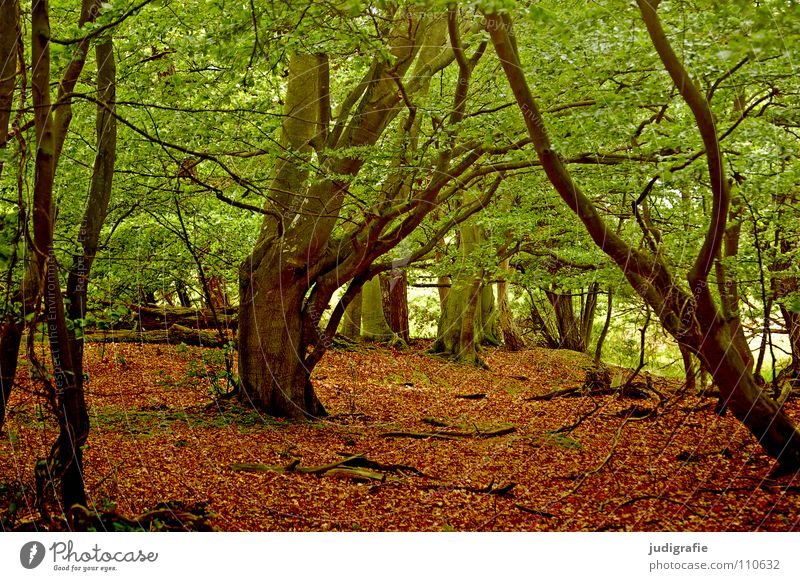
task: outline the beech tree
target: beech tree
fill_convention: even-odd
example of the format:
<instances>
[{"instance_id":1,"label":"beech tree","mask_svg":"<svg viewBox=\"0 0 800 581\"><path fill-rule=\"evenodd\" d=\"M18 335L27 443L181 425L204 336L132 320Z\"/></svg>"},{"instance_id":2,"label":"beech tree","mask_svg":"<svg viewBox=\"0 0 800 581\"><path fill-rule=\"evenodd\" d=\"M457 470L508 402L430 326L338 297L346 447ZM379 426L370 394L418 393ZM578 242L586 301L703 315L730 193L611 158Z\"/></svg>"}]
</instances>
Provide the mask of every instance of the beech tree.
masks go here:
<instances>
[{"instance_id":1,"label":"beech tree","mask_svg":"<svg viewBox=\"0 0 800 581\"><path fill-rule=\"evenodd\" d=\"M531 91L520 59L509 13L486 13L487 25L494 46L523 117L538 158L549 180L562 199L583 223L592 239L623 271L628 281L659 317L662 325L678 342L696 354L713 377L731 411L750 431L770 456L777 459L784 471L800 470L800 438L792 421L761 391L734 341L732 325L723 316L712 294L709 276L723 241L730 203L730 184L727 179L717 126L708 101L673 50L658 13L659 1L636 0L653 47L675 87L694 117L696 128L702 139L711 191L711 219L702 245L686 276L688 289L679 283L662 256L635 248L614 232L599 214L595 205L575 182L552 143L538 104Z\"/></svg>"},{"instance_id":2,"label":"beech tree","mask_svg":"<svg viewBox=\"0 0 800 581\"><path fill-rule=\"evenodd\" d=\"M331 58L326 53L290 55L281 138L284 153L273 171L270 200L265 207L266 214L256 246L240 268L239 369L243 397L272 414L300 417L317 416L326 413L311 384L309 375L324 353L348 303L374 275L427 255L444 232L484 207L493 187L461 207L433 237L404 256L380 260L420 225L431 211L484 176L501 173L497 168L480 168L475 164L484 157L513 151L515 144L488 146L482 140L458 139L466 115L470 81L487 45L476 22L461 22L455 8L441 14L422 13L411 5L381 13L386 25L378 40L389 48L374 57L362 79L336 100L340 103L334 116L331 112L332 93ZM458 75L445 75L441 79L452 79L451 102L442 115L428 114L418 105L428 99L432 76L444 70L454 62ZM385 175L371 201L360 208L357 217L346 217L344 209L355 200L354 192L366 193L358 180L359 174L378 175ZM347 290L323 328L321 318L336 290L347 283ZM377 165L368 154L378 142L395 153L382 165ZM427 149L436 140L439 146L431 152Z\"/></svg>"}]
</instances>

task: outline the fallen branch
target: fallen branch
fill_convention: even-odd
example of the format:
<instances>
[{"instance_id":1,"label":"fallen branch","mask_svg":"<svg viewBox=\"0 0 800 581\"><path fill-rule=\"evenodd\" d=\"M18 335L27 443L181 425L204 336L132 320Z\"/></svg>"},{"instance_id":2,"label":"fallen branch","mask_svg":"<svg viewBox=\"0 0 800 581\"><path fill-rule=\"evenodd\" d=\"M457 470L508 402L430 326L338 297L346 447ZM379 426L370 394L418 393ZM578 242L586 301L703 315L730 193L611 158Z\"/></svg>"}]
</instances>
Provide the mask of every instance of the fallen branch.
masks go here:
<instances>
[{"instance_id":1,"label":"fallen branch","mask_svg":"<svg viewBox=\"0 0 800 581\"><path fill-rule=\"evenodd\" d=\"M382 433L380 437L390 438L435 439L443 439L447 440L467 438L478 438L483 439L503 436L517 431L515 426L507 426L503 427L484 431L477 429L470 431L437 430L429 432L407 432L403 431L389 432Z\"/></svg>"},{"instance_id":2,"label":"fallen branch","mask_svg":"<svg viewBox=\"0 0 800 581\"><path fill-rule=\"evenodd\" d=\"M283 474L296 473L338 478L348 478L359 482L399 480L395 477L389 476L385 473L409 473L420 476L426 476L425 474L413 467L396 464L383 464L369 459L360 454L348 456L340 460L328 464L317 466L299 466L300 461L296 459L286 466L251 463L240 463L230 465L231 470L249 472L271 472Z\"/></svg>"},{"instance_id":3,"label":"fallen branch","mask_svg":"<svg viewBox=\"0 0 800 581\"><path fill-rule=\"evenodd\" d=\"M494 485L494 479L485 487L480 488L476 487L447 485L437 486L426 486L420 487L424 490L462 490L479 494L486 494L500 496L510 496L517 483L511 482L503 486L495 488Z\"/></svg>"},{"instance_id":4,"label":"fallen branch","mask_svg":"<svg viewBox=\"0 0 800 581\"><path fill-rule=\"evenodd\" d=\"M649 500L661 501L679 505L691 513L697 516L703 516L703 515L694 510L687 504L685 502L670 498L656 495L644 495L632 498L625 502L617 506L614 510L615 511L640 501Z\"/></svg>"},{"instance_id":5,"label":"fallen branch","mask_svg":"<svg viewBox=\"0 0 800 581\"><path fill-rule=\"evenodd\" d=\"M515 503L514 506L518 509L525 513L543 517L546 518L553 518L557 515L548 512L530 508L520 504Z\"/></svg>"}]
</instances>

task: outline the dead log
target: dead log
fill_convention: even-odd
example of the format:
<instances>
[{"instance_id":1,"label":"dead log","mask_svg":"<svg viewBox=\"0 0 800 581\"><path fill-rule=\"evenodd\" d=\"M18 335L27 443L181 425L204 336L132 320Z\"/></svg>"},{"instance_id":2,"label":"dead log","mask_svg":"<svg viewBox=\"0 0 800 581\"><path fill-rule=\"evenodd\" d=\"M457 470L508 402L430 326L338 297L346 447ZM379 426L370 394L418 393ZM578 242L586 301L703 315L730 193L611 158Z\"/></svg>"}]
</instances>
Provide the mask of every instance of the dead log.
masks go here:
<instances>
[{"instance_id":1,"label":"dead log","mask_svg":"<svg viewBox=\"0 0 800 581\"><path fill-rule=\"evenodd\" d=\"M146 331L121 330L109 331L99 333L95 332L86 333L85 339L90 342L119 343L159 343L178 344L182 343L193 346L216 347L222 347L231 340L227 337L223 340L217 332L194 329L175 324L167 329Z\"/></svg>"},{"instance_id":2,"label":"dead log","mask_svg":"<svg viewBox=\"0 0 800 581\"><path fill-rule=\"evenodd\" d=\"M194 329L215 329L214 314L210 309L199 309L188 307L182 307L148 304L144 305L134 304L125 304L104 302L103 305L107 307L115 307L122 306L130 311L130 317L138 329L146 331L165 330L175 324ZM222 328L236 330L238 309L234 307L223 308L217 307L215 311L218 322Z\"/></svg>"}]
</instances>

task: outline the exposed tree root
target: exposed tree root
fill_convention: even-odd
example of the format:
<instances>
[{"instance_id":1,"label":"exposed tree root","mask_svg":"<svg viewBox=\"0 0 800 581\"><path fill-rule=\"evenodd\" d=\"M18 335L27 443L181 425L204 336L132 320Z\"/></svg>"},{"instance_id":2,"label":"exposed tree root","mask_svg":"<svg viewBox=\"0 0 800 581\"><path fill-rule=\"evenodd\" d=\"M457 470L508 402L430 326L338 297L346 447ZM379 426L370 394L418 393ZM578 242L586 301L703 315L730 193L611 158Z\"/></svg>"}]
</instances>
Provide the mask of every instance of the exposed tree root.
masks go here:
<instances>
[{"instance_id":1,"label":"exposed tree root","mask_svg":"<svg viewBox=\"0 0 800 581\"><path fill-rule=\"evenodd\" d=\"M426 432L416 432L398 431L381 433L381 437L423 439L431 438L434 439L443 439L447 440L469 438L485 438L500 437L517 431L516 427L510 424L504 424L497 426L483 426L475 425L471 426L460 424L454 424L433 418L422 418L423 422L443 429Z\"/></svg>"},{"instance_id":2,"label":"exposed tree root","mask_svg":"<svg viewBox=\"0 0 800 581\"><path fill-rule=\"evenodd\" d=\"M482 488L466 486L454 486L450 485L436 486L423 486L422 489L427 490L462 490L474 493L501 496L512 496L512 491L517 485L516 483L512 482L500 487L494 487L494 479L487 486Z\"/></svg>"},{"instance_id":3,"label":"exposed tree root","mask_svg":"<svg viewBox=\"0 0 800 581\"><path fill-rule=\"evenodd\" d=\"M263 472L313 474L319 476L348 479L360 482L398 480L400 479L387 473L406 474L411 474L419 476L428 476L414 467L398 464L383 464L369 459L360 454L347 456L347 457L329 464L317 466L299 466L300 461L296 459L286 466L244 463L231 465L230 468L235 471L256 472Z\"/></svg>"},{"instance_id":4,"label":"exposed tree root","mask_svg":"<svg viewBox=\"0 0 800 581\"><path fill-rule=\"evenodd\" d=\"M519 504L515 503L514 507L528 514L539 516L546 518L553 518L557 515L544 511L535 509Z\"/></svg>"},{"instance_id":5,"label":"exposed tree root","mask_svg":"<svg viewBox=\"0 0 800 581\"><path fill-rule=\"evenodd\" d=\"M108 532L141 531L204 531L208 532L213 530L207 521L213 516L205 504L189 504L179 501L171 501L158 504L154 509L135 516L127 517L113 511L93 511L81 505L74 505L68 510L67 517L19 521L12 530L23 532L60 531L85 531Z\"/></svg>"}]
</instances>

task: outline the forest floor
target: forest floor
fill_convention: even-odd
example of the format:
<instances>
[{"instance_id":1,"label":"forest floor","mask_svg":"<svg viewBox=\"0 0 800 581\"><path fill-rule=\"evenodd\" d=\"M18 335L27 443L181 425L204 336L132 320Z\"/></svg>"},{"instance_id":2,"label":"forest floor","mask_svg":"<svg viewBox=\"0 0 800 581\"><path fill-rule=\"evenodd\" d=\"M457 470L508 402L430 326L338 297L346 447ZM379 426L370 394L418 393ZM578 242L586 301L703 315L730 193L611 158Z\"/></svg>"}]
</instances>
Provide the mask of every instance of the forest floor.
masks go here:
<instances>
[{"instance_id":1,"label":"forest floor","mask_svg":"<svg viewBox=\"0 0 800 581\"><path fill-rule=\"evenodd\" d=\"M681 382L654 378L653 386L662 396L635 400L614 395L533 400L529 398L582 384L592 360L574 352L533 349L517 353L492 350L484 354L490 371L450 363L427 355L420 342L403 352L369 347L328 352L313 375L314 386L331 416L312 422L281 421L266 417L234 400L219 400L212 396L222 381L222 351L161 345L90 344L87 351L88 393L92 429L85 455L86 479L90 508L138 515L165 501L205 504L213 515L208 524L220 531L787 531L800 529L799 477L768 478L773 464L738 420L713 413L714 399L680 393ZM57 430L49 412L44 414L29 382L25 379L12 397L8 419L0 440L0 515L8 526L34 518L34 462L46 456ZM331 464L356 455L367 457L313 473L303 469ZM786 412L800 420L800 405L791 402Z\"/></svg>"}]
</instances>

